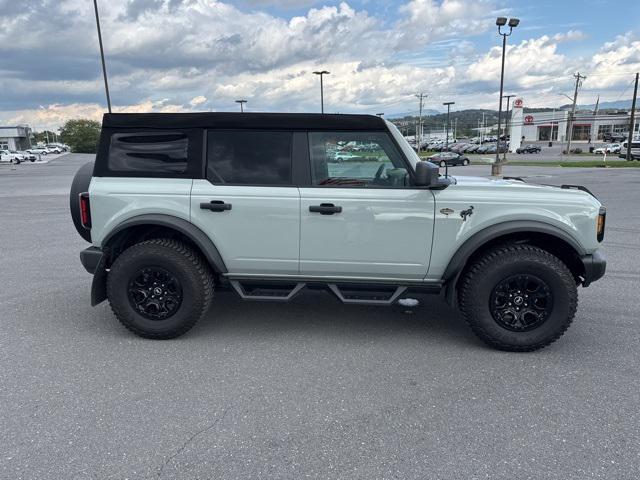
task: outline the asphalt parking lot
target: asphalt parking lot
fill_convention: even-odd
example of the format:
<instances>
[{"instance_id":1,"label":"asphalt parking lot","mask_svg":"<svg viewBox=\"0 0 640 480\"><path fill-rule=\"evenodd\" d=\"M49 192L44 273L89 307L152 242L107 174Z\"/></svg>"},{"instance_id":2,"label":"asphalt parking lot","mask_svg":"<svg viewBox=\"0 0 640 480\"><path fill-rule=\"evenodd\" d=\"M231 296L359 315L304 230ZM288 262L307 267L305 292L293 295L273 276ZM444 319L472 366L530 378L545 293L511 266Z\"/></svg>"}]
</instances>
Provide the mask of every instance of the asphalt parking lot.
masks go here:
<instances>
[{"instance_id":1,"label":"asphalt parking lot","mask_svg":"<svg viewBox=\"0 0 640 480\"><path fill-rule=\"evenodd\" d=\"M135 337L117 323L106 303L92 309L89 304L90 277L79 263L78 252L87 245L75 232L68 213L68 188L75 170L91 157L68 154L43 165L0 166L0 431L0 479L58 478L316 479L588 479L632 479L640 477L640 305L640 171L633 169L572 169L507 166L504 174L522 176L533 182L585 184L608 207L607 230L603 248L609 263L606 278L581 291L576 321L563 338L546 349L526 355L488 349L469 332L456 312L430 297L411 315L380 307L344 306L321 292L306 292L289 305L243 302L230 293L218 293L209 316L184 337L171 341L150 341ZM452 174L488 175L488 165L450 168Z\"/></svg>"}]
</instances>

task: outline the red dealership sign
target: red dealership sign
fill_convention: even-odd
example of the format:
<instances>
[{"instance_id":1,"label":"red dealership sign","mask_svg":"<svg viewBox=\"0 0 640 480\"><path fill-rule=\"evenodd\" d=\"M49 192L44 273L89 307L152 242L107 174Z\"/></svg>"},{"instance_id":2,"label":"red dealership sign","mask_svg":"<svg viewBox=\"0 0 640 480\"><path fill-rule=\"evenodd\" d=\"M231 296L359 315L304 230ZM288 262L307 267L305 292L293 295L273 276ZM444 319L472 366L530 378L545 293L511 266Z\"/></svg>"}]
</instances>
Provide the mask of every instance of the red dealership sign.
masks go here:
<instances>
[{"instance_id":1,"label":"red dealership sign","mask_svg":"<svg viewBox=\"0 0 640 480\"><path fill-rule=\"evenodd\" d=\"M530 125L534 123L534 118L532 115L528 115L524 117L524 124L526 125Z\"/></svg>"},{"instance_id":2,"label":"red dealership sign","mask_svg":"<svg viewBox=\"0 0 640 480\"><path fill-rule=\"evenodd\" d=\"M514 108L522 108L523 106L523 100L519 98L514 101Z\"/></svg>"}]
</instances>

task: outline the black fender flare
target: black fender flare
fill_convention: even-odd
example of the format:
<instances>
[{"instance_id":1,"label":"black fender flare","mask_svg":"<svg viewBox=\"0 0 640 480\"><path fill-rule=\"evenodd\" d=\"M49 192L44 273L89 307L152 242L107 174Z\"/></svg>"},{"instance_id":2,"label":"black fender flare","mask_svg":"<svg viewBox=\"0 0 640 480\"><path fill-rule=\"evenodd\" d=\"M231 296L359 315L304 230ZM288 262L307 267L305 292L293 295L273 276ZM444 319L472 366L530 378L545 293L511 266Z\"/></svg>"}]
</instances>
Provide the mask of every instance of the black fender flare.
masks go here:
<instances>
[{"instance_id":1,"label":"black fender flare","mask_svg":"<svg viewBox=\"0 0 640 480\"><path fill-rule=\"evenodd\" d=\"M189 238L200 250L216 273L224 274L228 272L225 264L217 248L208 236L199 228L190 222L181 218L164 214L144 214L129 218L116 226L101 242L102 250L106 249L117 234L129 228L142 225L152 225L170 228L179 232Z\"/></svg>"},{"instance_id":2,"label":"black fender flare","mask_svg":"<svg viewBox=\"0 0 640 480\"><path fill-rule=\"evenodd\" d=\"M480 248L487 243L499 237L515 233L525 233L529 232L546 234L555 237L571 246L575 251L577 255L582 256L586 254L582 246L568 233L556 226L539 221L531 220L514 220L492 225L474 234L464 242L449 261L442 278L447 286L446 299L452 306L455 302L455 291L458 278L471 256Z\"/></svg>"}]
</instances>

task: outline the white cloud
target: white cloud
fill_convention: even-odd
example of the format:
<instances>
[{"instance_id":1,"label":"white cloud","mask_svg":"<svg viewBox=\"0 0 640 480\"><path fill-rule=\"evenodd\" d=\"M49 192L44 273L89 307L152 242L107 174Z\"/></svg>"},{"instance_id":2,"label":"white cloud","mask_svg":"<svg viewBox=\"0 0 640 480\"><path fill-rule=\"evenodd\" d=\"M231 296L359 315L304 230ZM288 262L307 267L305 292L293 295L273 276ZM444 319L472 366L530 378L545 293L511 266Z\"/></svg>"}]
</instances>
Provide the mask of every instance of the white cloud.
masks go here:
<instances>
[{"instance_id":1,"label":"white cloud","mask_svg":"<svg viewBox=\"0 0 640 480\"><path fill-rule=\"evenodd\" d=\"M206 103L207 99L205 96L201 95L200 95L191 99L189 103L190 105L195 107L196 106Z\"/></svg>"},{"instance_id":2,"label":"white cloud","mask_svg":"<svg viewBox=\"0 0 640 480\"><path fill-rule=\"evenodd\" d=\"M456 108L494 107L499 82L501 47L480 51L472 37L494 29L495 3L485 0L408 0L393 11L394 17L383 18L345 2L329 6L318 6L289 19L255 9L266 4L293 8L324 3L312 0L244 0L244 10L227 2L212 0L112 0L100 3L112 101L119 111L189 111L198 109L237 110L234 99L247 97L249 111L318 111L319 79L311 73L321 67L332 72L325 79L326 104L329 111L376 113L391 105L395 111L413 111L417 104L412 94L418 91L429 91L428 107L439 107L441 99L456 100ZM36 7L51 0L26 0L14 13L0 17L0 111L0 123L14 121L52 124L79 116L100 117L104 98L91 1L82 0L60 0L55 10ZM558 91L566 91L577 68L607 72L640 69L640 42L628 33L605 45L592 59L571 58L564 53L565 42L582 40L587 36L578 29L531 39L508 45L506 87L521 95L559 101ZM620 85L621 76L590 77L587 84L605 87ZM42 111L38 104L51 105Z\"/></svg>"},{"instance_id":3,"label":"white cloud","mask_svg":"<svg viewBox=\"0 0 640 480\"><path fill-rule=\"evenodd\" d=\"M565 56L557 52L557 43L546 35L536 39L524 40L516 45L508 45L506 50L505 71L505 81L513 88L526 89L546 84L561 76L567 76L571 70L570 64ZM489 52L482 56L475 62L468 66L466 72L468 81L475 82L484 82L496 84L496 79L500 78L502 51L502 47L494 47Z\"/></svg>"},{"instance_id":4,"label":"white cloud","mask_svg":"<svg viewBox=\"0 0 640 480\"><path fill-rule=\"evenodd\" d=\"M603 88L622 87L628 85L634 73L640 71L640 39L637 39L630 31L625 34L618 36L614 41L605 43L601 49L592 58L590 66L590 70L596 74L587 79L590 87L599 88Z\"/></svg>"}]
</instances>

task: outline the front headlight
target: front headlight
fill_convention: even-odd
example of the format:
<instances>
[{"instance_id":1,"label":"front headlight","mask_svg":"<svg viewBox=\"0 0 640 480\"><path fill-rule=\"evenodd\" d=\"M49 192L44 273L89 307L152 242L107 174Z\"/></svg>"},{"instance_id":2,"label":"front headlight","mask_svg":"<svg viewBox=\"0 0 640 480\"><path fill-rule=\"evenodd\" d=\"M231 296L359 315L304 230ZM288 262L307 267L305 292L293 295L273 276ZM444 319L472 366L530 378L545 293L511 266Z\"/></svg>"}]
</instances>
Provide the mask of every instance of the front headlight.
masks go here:
<instances>
[{"instance_id":1,"label":"front headlight","mask_svg":"<svg viewBox=\"0 0 640 480\"><path fill-rule=\"evenodd\" d=\"M597 220L597 238L598 242L602 242L603 238L604 238L606 218L606 208L604 207L600 207L599 214Z\"/></svg>"}]
</instances>

